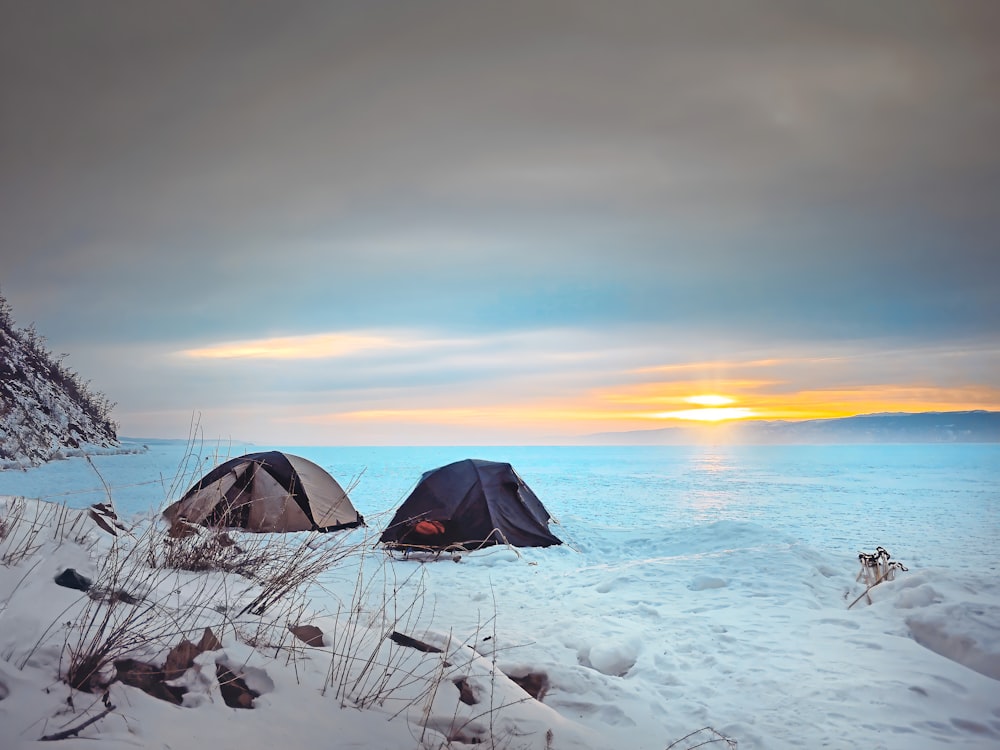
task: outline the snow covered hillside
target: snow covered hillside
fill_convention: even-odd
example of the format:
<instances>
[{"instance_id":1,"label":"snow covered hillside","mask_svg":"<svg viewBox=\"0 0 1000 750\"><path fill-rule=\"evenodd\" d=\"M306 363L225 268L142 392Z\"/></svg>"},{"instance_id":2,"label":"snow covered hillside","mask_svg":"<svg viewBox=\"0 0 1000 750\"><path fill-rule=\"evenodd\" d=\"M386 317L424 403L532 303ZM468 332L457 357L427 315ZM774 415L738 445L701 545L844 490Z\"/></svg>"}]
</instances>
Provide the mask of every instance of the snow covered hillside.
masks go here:
<instances>
[{"instance_id":1,"label":"snow covered hillside","mask_svg":"<svg viewBox=\"0 0 1000 750\"><path fill-rule=\"evenodd\" d=\"M116 423L109 417L112 405L102 394L94 392L45 347L44 340L33 328L17 329L13 321L9 303L0 295L0 469L33 466L72 454L85 446L106 447L117 446Z\"/></svg>"}]
</instances>

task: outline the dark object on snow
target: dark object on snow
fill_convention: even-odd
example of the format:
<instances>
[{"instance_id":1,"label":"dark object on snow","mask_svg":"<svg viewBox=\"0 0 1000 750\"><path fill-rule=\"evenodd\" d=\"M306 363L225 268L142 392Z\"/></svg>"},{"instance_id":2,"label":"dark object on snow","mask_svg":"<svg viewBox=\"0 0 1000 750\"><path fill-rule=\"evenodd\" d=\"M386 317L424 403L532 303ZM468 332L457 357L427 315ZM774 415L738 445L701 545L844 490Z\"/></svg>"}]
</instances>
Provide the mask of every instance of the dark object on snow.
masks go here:
<instances>
[{"instance_id":1,"label":"dark object on snow","mask_svg":"<svg viewBox=\"0 0 1000 750\"><path fill-rule=\"evenodd\" d=\"M440 648L394 630L390 635L389 639L401 646L412 648L427 653L444 653Z\"/></svg>"},{"instance_id":2,"label":"dark object on snow","mask_svg":"<svg viewBox=\"0 0 1000 750\"><path fill-rule=\"evenodd\" d=\"M289 625L288 629L297 639L310 646L322 647L324 644L324 634L319 628L313 625Z\"/></svg>"},{"instance_id":3,"label":"dark object on snow","mask_svg":"<svg viewBox=\"0 0 1000 750\"><path fill-rule=\"evenodd\" d=\"M222 649L222 644L212 630L206 627L199 642L198 647L200 652L210 651L214 651Z\"/></svg>"},{"instance_id":4,"label":"dark object on snow","mask_svg":"<svg viewBox=\"0 0 1000 750\"><path fill-rule=\"evenodd\" d=\"M211 629L205 627L198 645L183 639L170 650L163 667L131 658L120 659L114 662L116 673L114 680L140 689L156 698L179 705L183 703L183 695L188 691L185 687L166 684L179 678L195 664L195 659L202 653L221 649L221 644ZM230 700L238 702L238 707L252 708L252 700L257 694L247 688L244 681L221 665L217 664L217 676L220 682L220 691L228 706ZM249 698L239 698L243 692L249 693ZM233 682L235 687L230 687L229 682ZM227 684L222 684L225 677Z\"/></svg>"},{"instance_id":5,"label":"dark object on snow","mask_svg":"<svg viewBox=\"0 0 1000 750\"><path fill-rule=\"evenodd\" d=\"M474 690L466 677L459 677L452 681L459 690L459 700L466 705L476 705L479 701Z\"/></svg>"},{"instance_id":6,"label":"dark object on snow","mask_svg":"<svg viewBox=\"0 0 1000 750\"><path fill-rule=\"evenodd\" d=\"M202 649L197 645L186 639L182 639L179 643L172 647L168 654L163 667L164 680L169 681L178 679L195 664L195 659L202 653Z\"/></svg>"},{"instance_id":7,"label":"dark object on snow","mask_svg":"<svg viewBox=\"0 0 1000 750\"><path fill-rule=\"evenodd\" d=\"M521 676L509 675L507 676L518 685L533 698L541 702L547 693L550 686L550 682L546 673L542 672L530 672Z\"/></svg>"},{"instance_id":8,"label":"dark object on snow","mask_svg":"<svg viewBox=\"0 0 1000 750\"><path fill-rule=\"evenodd\" d=\"M92 585L92 580L81 574L74 569L68 568L54 578L55 584L65 587L82 591L88 591Z\"/></svg>"},{"instance_id":9,"label":"dark object on snow","mask_svg":"<svg viewBox=\"0 0 1000 750\"><path fill-rule=\"evenodd\" d=\"M113 536L118 536L118 530L125 530L125 526L121 523L116 512L110 503L95 503L89 507L89 515L95 522L98 526Z\"/></svg>"},{"instance_id":10,"label":"dark object on snow","mask_svg":"<svg viewBox=\"0 0 1000 750\"><path fill-rule=\"evenodd\" d=\"M162 515L171 523L171 535L185 536L191 524L213 527L233 527L255 532L333 531L365 525L363 518L353 507L346 492L332 476L320 467L304 458L277 451L249 454L229 460L210 471L179 500L168 507Z\"/></svg>"},{"instance_id":11,"label":"dark object on snow","mask_svg":"<svg viewBox=\"0 0 1000 750\"><path fill-rule=\"evenodd\" d=\"M380 542L390 547L434 550L463 548L472 549L495 544L509 544L516 547L547 546L562 544L548 529L550 516L538 498L517 474L510 464L476 459L466 459L426 472L401 506L380 538Z\"/></svg>"},{"instance_id":12,"label":"dark object on snow","mask_svg":"<svg viewBox=\"0 0 1000 750\"><path fill-rule=\"evenodd\" d=\"M165 671L156 665L130 658L115 660L116 679L124 684L137 688L154 697L177 705L181 704L186 688L168 685L164 682L166 678Z\"/></svg>"},{"instance_id":13,"label":"dark object on snow","mask_svg":"<svg viewBox=\"0 0 1000 750\"><path fill-rule=\"evenodd\" d=\"M253 699L259 696L259 693L249 688L245 681L221 664L217 664L217 678L223 699L227 706L236 708L253 709Z\"/></svg>"}]
</instances>

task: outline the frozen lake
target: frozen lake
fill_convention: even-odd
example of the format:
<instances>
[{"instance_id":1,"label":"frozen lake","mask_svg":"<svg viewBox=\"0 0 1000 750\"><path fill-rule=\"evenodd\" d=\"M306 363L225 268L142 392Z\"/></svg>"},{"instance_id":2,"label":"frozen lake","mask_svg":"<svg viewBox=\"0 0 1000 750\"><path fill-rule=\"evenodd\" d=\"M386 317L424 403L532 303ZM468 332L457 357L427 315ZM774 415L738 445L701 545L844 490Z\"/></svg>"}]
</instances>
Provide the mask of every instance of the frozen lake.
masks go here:
<instances>
[{"instance_id":1,"label":"frozen lake","mask_svg":"<svg viewBox=\"0 0 1000 750\"><path fill-rule=\"evenodd\" d=\"M552 682L545 704L595 732L592 746L658 750L697 727L710 725L739 740L740 750L813 747L862 747L880 750L982 749L1000 747L1000 494L1000 445L950 445L397 448L286 447L328 469L351 493L352 501L374 527L384 524L424 471L468 456L510 462L560 523L552 529L567 545L514 552L495 548L465 556L459 564L392 560L378 552L325 576L314 605L330 611L349 600L358 574L418 581L426 605L417 625L489 644L502 670L543 669ZM147 453L93 457L98 473L83 459L72 459L25 472L0 472L0 494L40 496L81 506L105 499L102 478L123 515L145 515L176 498L219 459L276 446L212 446L183 464L184 444L149 440ZM873 551L880 544L910 569L872 591L873 605L846 606L864 589L856 581L858 551Z\"/></svg>"},{"instance_id":2,"label":"frozen lake","mask_svg":"<svg viewBox=\"0 0 1000 750\"><path fill-rule=\"evenodd\" d=\"M101 476L81 457L57 462L33 470L0 472L0 494L51 497L80 507L106 498L101 479L110 484L118 510L125 515L145 513L175 499L219 459L253 451L278 448L306 457L328 470L346 487L356 479L351 501L368 518L394 510L425 471L458 459L473 457L510 462L562 525L561 534L569 541L597 544L601 532L677 530L719 521L748 522L823 550L851 553L883 544L898 557L933 564L995 565L1000 529L1000 445L989 444L808 446L450 447L315 447L204 445L185 463L185 443L147 440L148 451L138 455L98 455L92 459ZM618 546L613 554L634 555L642 551Z\"/></svg>"}]
</instances>

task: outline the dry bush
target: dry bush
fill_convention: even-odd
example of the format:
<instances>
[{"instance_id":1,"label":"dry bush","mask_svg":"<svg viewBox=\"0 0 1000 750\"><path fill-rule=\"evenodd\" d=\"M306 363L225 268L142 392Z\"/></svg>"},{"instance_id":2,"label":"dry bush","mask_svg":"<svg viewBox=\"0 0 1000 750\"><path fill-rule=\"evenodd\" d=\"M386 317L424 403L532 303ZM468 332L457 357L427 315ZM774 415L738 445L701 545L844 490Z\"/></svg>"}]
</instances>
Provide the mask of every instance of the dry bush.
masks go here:
<instances>
[{"instance_id":1,"label":"dry bush","mask_svg":"<svg viewBox=\"0 0 1000 750\"><path fill-rule=\"evenodd\" d=\"M22 662L26 664L36 650L62 631L61 673L73 688L86 691L100 688L113 678L113 663L124 658L156 658L179 641L210 626L220 636L226 632L251 645L285 647L289 626L303 619L306 592L318 575L361 546L333 534L246 535L237 543L225 543L223 534L210 532L182 540L170 539L156 522L147 522L141 532L134 528L115 536L101 535L107 547L101 552L99 570L85 598L76 602L44 631ZM84 512L67 513L62 505L19 503L5 517L5 534L1 550L4 564L13 564L36 552L45 540L44 531L51 528L54 539L81 538L78 521L81 517L87 528L96 529Z\"/></svg>"},{"instance_id":2,"label":"dry bush","mask_svg":"<svg viewBox=\"0 0 1000 750\"><path fill-rule=\"evenodd\" d=\"M494 686L498 674L493 653L491 666L485 668L475 646L487 633L495 642L496 604L492 616L463 639L427 632L425 618L433 619L433 612L426 612L425 566L413 566L406 575L398 578L395 567L385 563L366 579L360 566L351 601L336 612L338 627L326 636L331 652L327 684L340 706L386 709L390 721L404 715L415 724L414 739L420 748L447 748L470 742L492 750L513 749L513 737L498 729L495 722L505 709L532 699L527 695L501 700ZM453 716L434 716L433 712L440 691L461 691L474 679L478 690L472 703L458 696ZM411 635L424 633L429 643Z\"/></svg>"},{"instance_id":3,"label":"dry bush","mask_svg":"<svg viewBox=\"0 0 1000 750\"><path fill-rule=\"evenodd\" d=\"M6 498L4 515L0 522L0 565L9 567L17 564L39 551L46 542L53 542L58 545L68 540L84 545L92 544L94 540L90 535L92 527L84 511L70 509L65 505L17 497Z\"/></svg>"},{"instance_id":4,"label":"dry bush","mask_svg":"<svg viewBox=\"0 0 1000 750\"><path fill-rule=\"evenodd\" d=\"M396 578L394 569L383 565L378 568L379 574L366 579L364 562L366 551L361 549L356 559L358 571L350 603L341 603L333 614L339 626L329 635L328 644L331 648L331 660L327 683L342 707L349 704L362 708L384 704L394 693L411 685L417 678L404 668L405 655L397 652L386 660L380 652L389 636L397 630L407 631L419 620L423 610L425 589L422 570L414 570L401 580ZM403 604L398 594L411 583L416 587L407 603Z\"/></svg>"},{"instance_id":5,"label":"dry bush","mask_svg":"<svg viewBox=\"0 0 1000 750\"><path fill-rule=\"evenodd\" d=\"M249 579L255 579L255 573L268 565L269 540L262 538L256 543L239 544L225 531L196 528L189 536L174 538L167 535L151 537L146 559L151 568L168 568L193 572L213 571L238 574Z\"/></svg>"},{"instance_id":6,"label":"dry bush","mask_svg":"<svg viewBox=\"0 0 1000 750\"><path fill-rule=\"evenodd\" d=\"M722 744L729 750L736 750L738 744L736 740L725 735L711 727L707 726L690 733L668 745L665 750L693 750L715 744Z\"/></svg>"},{"instance_id":7,"label":"dry bush","mask_svg":"<svg viewBox=\"0 0 1000 750\"><path fill-rule=\"evenodd\" d=\"M66 647L69 659L65 672L68 682L75 688L87 691L104 683L112 663L123 658L161 653L179 640L210 626L217 634L230 633L252 646L286 646L288 626L301 620L306 591L317 575L353 552L356 546L335 538L320 539L313 533L294 543L271 534L252 539L248 551L235 544L220 547L216 534L208 534L183 547L151 525L145 535L129 545L117 539L104 559L87 603L68 629ZM233 581L231 573L237 573L244 581Z\"/></svg>"},{"instance_id":8,"label":"dry bush","mask_svg":"<svg viewBox=\"0 0 1000 750\"><path fill-rule=\"evenodd\" d=\"M146 559L151 568L169 568L194 572L216 572L236 574L258 584L261 590L238 614L263 614L275 603L310 586L320 574L336 565L345 558L361 553L368 542L367 538L358 541L356 535L313 532L260 534L229 530L192 528L190 535L177 538L162 534L151 537Z\"/></svg>"},{"instance_id":9,"label":"dry bush","mask_svg":"<svg viewBox=\"0 0 1000 750\"><path fill-rule=\"evenodd\" d=\"M205 609L217 592L203 588L191 597L193 607L175 608L169 604L170 592L187 582L178 581L172 572L156 571L146 566L137 546L115 537L101 560L101 565L95 580L82 601L70 606L77 612L64 625L62 615L42 634L22 662L26 664L34 651L48 641L57 629L63 629L62 665L60 670L69 685L77 690L90 691L104 686L110 679L111 666L117 659L164 650L180 637L195 631L204 620Z\"/></svg>"}]
</instances>

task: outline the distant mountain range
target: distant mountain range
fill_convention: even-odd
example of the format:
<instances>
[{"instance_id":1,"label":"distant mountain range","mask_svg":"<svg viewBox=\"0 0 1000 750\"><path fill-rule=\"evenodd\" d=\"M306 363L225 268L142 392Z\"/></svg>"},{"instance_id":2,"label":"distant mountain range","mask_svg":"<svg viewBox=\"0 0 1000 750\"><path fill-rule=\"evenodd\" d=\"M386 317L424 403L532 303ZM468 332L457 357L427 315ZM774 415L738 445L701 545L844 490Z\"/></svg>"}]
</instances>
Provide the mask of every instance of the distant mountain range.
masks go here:
<instances>
[{"instance_id":1,"label":"distant mountain range","mask_svg":"<svg viewBox=\"0 0 1000 750\"><path fill-rule=\"evenodd\" d=\"M76 453L87 447L107 448L118 445L116 423L109 417L113 404L91 388L46 349L43 338L32 328L20 329L14 326L8 302L0 295L0 468L24 468Z\"/></svg>"},{"instance_id":2,"label":"distant mountain range","mask_svg":"<svg viewBox=\"0 0 1000 750\"><path fill-rule=\"evenodd\" d=\"M1000 442L1000 412L977 410L971 411L869 414L842 418L799 421L774 421L752 420L705 426L681 426L639 431L598 433L586 436L584 440L590 444L682 444L700 441L721 427L725 432L715 432L727 442L751 444L784 444L795 443L818 444L871 443L985 443Z\"/></svg>"}]
</instances>

